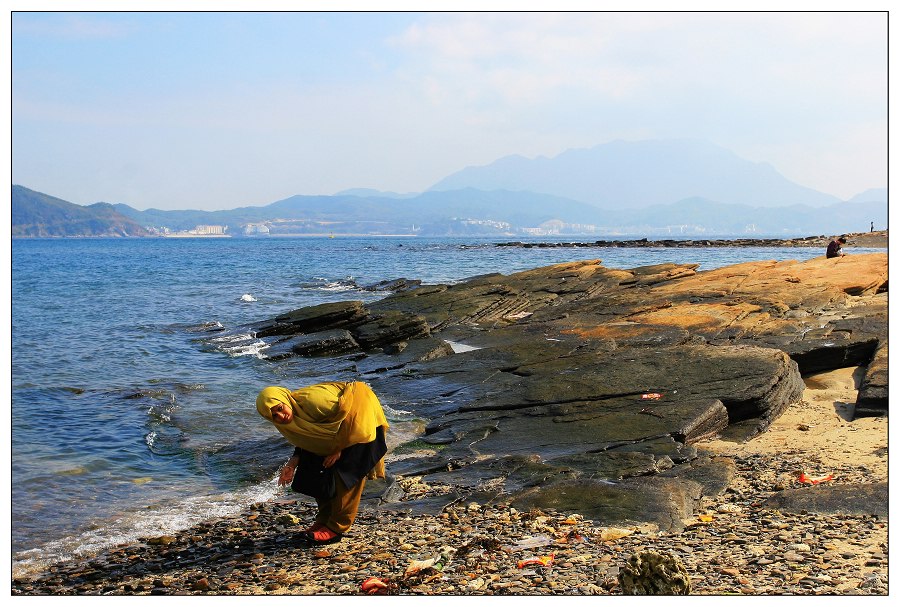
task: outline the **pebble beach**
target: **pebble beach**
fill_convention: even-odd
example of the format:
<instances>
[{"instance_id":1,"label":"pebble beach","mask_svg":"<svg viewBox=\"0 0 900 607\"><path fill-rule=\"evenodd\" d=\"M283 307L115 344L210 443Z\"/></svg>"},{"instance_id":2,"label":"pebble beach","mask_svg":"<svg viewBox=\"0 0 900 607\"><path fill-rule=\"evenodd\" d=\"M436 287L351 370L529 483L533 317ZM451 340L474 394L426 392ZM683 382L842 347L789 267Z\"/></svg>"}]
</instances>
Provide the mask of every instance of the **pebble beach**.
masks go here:
<instances>
[{"instance_id":1,"label":"pebble beach","mask_svg":"<svg viewBox=\"0 0 900 607\"><path fill-rule=\"evenodd\" d=\"M578 596L623 594L618 575L633 554L649 550L677 557L688 573L692 595L888 595L888 526L886 517L782 511L764 506L765 499L782 490L800 487L799 473L822 478L827 471L831 484L887 481L887 417L865 417L850 421L859 372L851 367L810 377L802 401L791 406L764 434L743 444L712 440L697 445L713 455L732 458L737 473L723 493L703 498L682 532L665 534L648 525L608 527L569 513L553 511L520 511L502 503L455 503L433 517L363 508L353 528L340 543L311 548L294 539L314 518L315 503L284 498L255 504L240 515L202 523L171 536L149 538L90 557L61 563L30 577L13 580L12 595L351 595L380 594L425 596L490 595ZM412 477L399 481L410 498L434 495L447 490Z\"/></svg>"}]
</instances>

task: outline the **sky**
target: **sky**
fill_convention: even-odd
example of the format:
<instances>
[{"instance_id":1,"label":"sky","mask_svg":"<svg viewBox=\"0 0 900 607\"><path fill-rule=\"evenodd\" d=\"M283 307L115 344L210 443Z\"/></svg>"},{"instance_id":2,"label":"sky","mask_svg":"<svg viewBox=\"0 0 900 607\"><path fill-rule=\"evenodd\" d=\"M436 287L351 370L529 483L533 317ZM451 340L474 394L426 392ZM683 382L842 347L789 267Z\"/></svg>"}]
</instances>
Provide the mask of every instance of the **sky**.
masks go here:
<instances>
[{"instance_id":1,"label":"sky","mask_svg":"<svg viewBox=\"0 0 900 607\"><path fill-rule=\"evenodd\" d=\"M552 157L570 148L586 148L616 140L700 138L729 149L748 160L767 163L798 184L846 199L867 189L888 186L888 38L885 12L373 12L19 12L11 14L11 182L76 203L121 202L138 209L222 209L264 205L297 194L332 194L355 187L406 193L425 190L451 173L513 154Z\"/></svg>"}]
</instances>

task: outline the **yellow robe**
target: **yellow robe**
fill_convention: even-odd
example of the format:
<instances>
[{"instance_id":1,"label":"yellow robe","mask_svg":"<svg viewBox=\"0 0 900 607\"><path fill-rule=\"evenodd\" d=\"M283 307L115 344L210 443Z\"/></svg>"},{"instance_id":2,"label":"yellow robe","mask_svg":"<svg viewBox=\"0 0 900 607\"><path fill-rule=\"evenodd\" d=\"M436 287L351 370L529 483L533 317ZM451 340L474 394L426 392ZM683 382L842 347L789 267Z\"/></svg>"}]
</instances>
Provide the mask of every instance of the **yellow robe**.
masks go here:
<instances>
[{"instance_id":1,"label":"yellow robe","mask_svg":"<svg viewBox=\"0 0 900 607\"><path fill-rule=\"evenodd\" d=\"M298 389L293 392L281 387L267 387L260 392L256 400L257 411L274 425L279 432L293 445L321 456L326 456L353 445L375 441L377 428L383 425L385 433L389 427L379 400L369 386L362 382L327 382ZM271 407L284 403L292 408L293 418L289 424L277 424L272 420ZM383 457L370 474L368 478L385 478Z\"/></svg>"}]
</instances>

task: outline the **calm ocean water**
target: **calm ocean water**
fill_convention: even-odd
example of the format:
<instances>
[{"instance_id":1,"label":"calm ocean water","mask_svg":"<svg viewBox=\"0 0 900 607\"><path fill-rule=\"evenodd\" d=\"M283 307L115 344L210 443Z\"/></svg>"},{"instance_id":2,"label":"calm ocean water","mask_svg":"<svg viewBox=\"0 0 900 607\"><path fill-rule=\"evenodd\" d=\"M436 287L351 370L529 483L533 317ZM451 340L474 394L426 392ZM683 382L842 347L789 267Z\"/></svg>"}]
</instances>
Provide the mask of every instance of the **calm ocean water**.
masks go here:
<instances>
[{"instance_id":1,"label":"calm ocean water","mask_svg":"<svg viewBox=\"0 0 900 607\"><path fill-rule=\"evenodd\" d=\"M263 239L69 239L12 240L12 554L14 575L31 572L51 562L144 536L165 534L210 517L236 513L249 503L281 495L287 490L276 487L272 446L279 443L275 432L255 413L255 396L263 386L277 384L294 388L335 377L326 361L267 361L251 336L243 344L211 342L208 328L221 326L228 330L302 306L338 300L374 300L384 296L359 287L404 276L429 283L454 282L489 272L508 273L559 262L600 258L607 267L628 268L663 262L700 263L703 270L748 260L813 258L824 253L818 249L788 248L631 249L499 248L475 239L366 238L271 238ZM392 421L410 420L411 414L380 394Z\"/></svg>"}]
</instances>

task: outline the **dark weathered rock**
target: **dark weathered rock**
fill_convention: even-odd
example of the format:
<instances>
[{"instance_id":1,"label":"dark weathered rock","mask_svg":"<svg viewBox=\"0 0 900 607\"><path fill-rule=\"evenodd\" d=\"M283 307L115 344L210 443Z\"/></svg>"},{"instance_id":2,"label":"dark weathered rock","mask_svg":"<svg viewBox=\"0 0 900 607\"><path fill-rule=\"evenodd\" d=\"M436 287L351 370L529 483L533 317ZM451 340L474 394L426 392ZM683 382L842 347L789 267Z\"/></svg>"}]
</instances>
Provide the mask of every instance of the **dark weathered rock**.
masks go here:
<instances>
[{"instance_id":1,"label":"dark weathered rock","mask_svg":"<svg viewBox=\"0 0 900 607\"><path fill-rule=\"evenodd\" d=\"M619 575L619 582L624 595L689 595L691 590L691 582L687 571L679 558L669 553L661 553L654 551L642 551L631 556Z\"/></svg>"},{"instance_id":2,"label":"dark weathered rock","mask_svg":"<svg viewBox=\"0 0 900 607\"><path fill-rule=\"evenodd\" d=\"M886 413L888 408L888 346L886 340L881 340L871 361L868 365L858 393L855 412L855 416L878 415Z\"/></svg>"},{"instance_id":3,"label":"dark weathered rock","mask_svg":"<svg viewBox=\"0 0 900 607\"><path fill-rule=\"evenodd\" d=\"M777 415L787 403L798 400L805 387L793 363L779 351L747 347L731 348L696 346L659 350L636 350L628 353L595 351L588 348L567 355L549 344L539 353L508 350L475 351L439 361L430 371L447 376L447 365L462 365L477 379L481 375L491 375L491 383L478 382L460 389L453 396L462 402L456 413L436 418L429 424L428 433L455 426L472 425L474 420L485 420L474 427L496 428L496 432L483 438L472 448L479 453L508 453L525 448L560 455L560 451L581 452L667 435L677 436L682 442L691 442L722 431L728 424L748 418L767 420ZM514 437L524 433L537 438L520 442ZM494 362L491 372L483 367ZM504 432L509 431L510 439L504 439ZM490 447L499 440L505 444Z\"/></svg>"},{"instance_id":4,"label":"dark weathered rock","mask_svg":"<svg viewBox=\"0 0 900 607\"><path fill-rule=\"evenodd\" d=\"M728 457L712 457L704 455L666 471L661 472L661 476L689 480L698 483L701 487L702 495L707 496L718 495L728 487L736 472L735 463Z\"/></svg>"},{"instance_id":5,"label":"dark weathered rock","mask_svg":"<svg viewBox=\"0 0 900 607\"><path fill-rule=\"evenodd\" d=\"M406 340L430 336L430 328L425 319L420 315L397 311L386 311L371 318L366 322L351 329L351 333L363 349L373 349Z\"/></svg>"},{"instance_id":6,"label":"dark weathered rock","mask_svg":"<svg viewBox=\"0 0 900 607\"><path fill-rule=\"evenodd\" d=\"M398 292L407 290L421 285L422 281L417 279L398 278L399 279L381 281L377 283L363 287L366 291L385 291Z\"/></svg>"},{"instance_id":7,"label":"dark weathered rock","mask_svg":"<svg viewBox=\"0 0 900 607\"><path fill-rule=\"evenodd\" d=\"M368 356L355 364L360 374L368 374L383 373L387 371L401 369L411 364L430 361L453 355L452 347L443 340L429 336L400 342L404 347L392 349L386 346L381 353L373 352Z\"/></svg>"},{"instance_id":8,"label":"dark weathered rock","mask_svg":"<svg viewBox=\"0 0 900 607\"><path fill-rule=\"evenodd\" d=\"M297 335L277 342L263 350L263 355L269 359L279 359L296 355L303 356L332 356L360 350L360 346L353 338L350 332L344 329L334 329L308 334Z\"/></svg>"},{"instance_id":9,"label":"dark weathered rock","mask_svg":"<svg viewBox=\"0 0 900 607\"><path fill-rule=\"evenodd\" d=\"M865 365L871 360L879 339L875 335L835 332L826 337L813 339L806 339L785 345L785 350L797 363L802 375L811 374L834 369L854 366Z\"/></svg>"},{"instance_id":10,"label":"dark weathered rock","mask_svg":"<svg viewBox=\"0 0 900 607\"><path fill-rule=\"evenodd\" d=\"M369 316L361 301L349 301L323 304L301 308L276 317L273 320L258 324L255 328L256 337L267 337L273 335L292 335L300 333L311 333L330 329L347 327L365 321Z\"/></svg>"},{"instance_id":11,"label":"dark weathered rock","mask_svg":"<svg viewBox=\"0 0 900 607\"><path fill-rule=\"evenodd\" d=\"M661 530L679 531L684 527L683 520L691 515L695 503L702 495L701 486L695 482L654 476L628 478L619 482L585 479L555 481L515 493L510 499L513 506L522 509L532 508L545 509L549 508L577 512L601 525L621 526L647 522L658 525Z\"/></svg>"},{"instance_id":12,"label":"dark weathered rock","mask_svg":"<svg viewBox=\"0 0 900 607\"><path fill-rule=\"evenodd\" d=\"M803 511L823 513L888 516L888 483L865 484L861 483L852 484L822 484L814 486L787 490L776 493L766 500L764 505L769 508L796 512Z\"/></svg>"}]
</instances>

